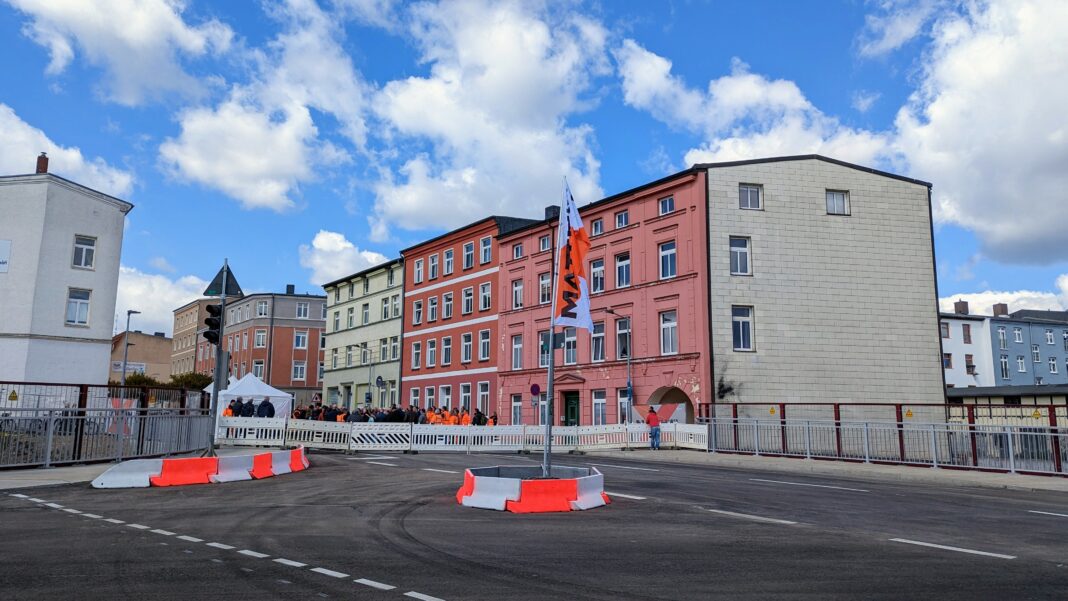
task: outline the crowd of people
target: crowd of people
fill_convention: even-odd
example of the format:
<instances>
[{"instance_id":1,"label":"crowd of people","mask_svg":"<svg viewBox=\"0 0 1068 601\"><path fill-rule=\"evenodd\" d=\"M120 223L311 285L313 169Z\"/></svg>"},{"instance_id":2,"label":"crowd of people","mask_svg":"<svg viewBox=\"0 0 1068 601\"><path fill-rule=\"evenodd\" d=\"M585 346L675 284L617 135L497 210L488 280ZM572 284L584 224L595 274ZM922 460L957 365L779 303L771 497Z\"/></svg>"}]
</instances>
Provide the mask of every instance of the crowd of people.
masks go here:
<instances>
[{"instance_id":1,"label":"crowd of people","mask_svg":"<svg viewBox=\"0 0 1068 601\"><path fill-rule=\"evenodd\" d=\"M245 400L241 396L231 400L227 407L223 409L222 417L249 417L272 418L275 416L275 408L268 398L265 396L259 404L255 404L252 398Z\"/></svg>"},{"instance_id":2,"label":"crowd of people","mask_svg":"<svg viewBox=\"0 0 1068 601\"><path fill-rule=\"evenodd\" d=\"M477 407L472 414L465 408L432 407L428 408L412 407L403 408L394 404L390 408L382 407L357 408L353 410L333 404L327 405L314 401L310 407L300 406L293 410L291 418L336 422L416 423L414 424L494 426L498 424L497 414L487 416Z\"/></svg>"}]
</instances>

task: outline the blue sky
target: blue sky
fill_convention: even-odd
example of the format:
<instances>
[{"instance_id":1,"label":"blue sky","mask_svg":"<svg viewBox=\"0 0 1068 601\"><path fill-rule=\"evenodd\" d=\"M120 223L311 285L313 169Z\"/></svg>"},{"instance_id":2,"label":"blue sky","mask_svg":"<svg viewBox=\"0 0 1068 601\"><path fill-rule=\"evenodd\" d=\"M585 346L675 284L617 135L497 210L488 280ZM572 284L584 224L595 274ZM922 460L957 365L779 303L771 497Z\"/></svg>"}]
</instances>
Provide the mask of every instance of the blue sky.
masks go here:
<instances>
[{"instance_id":1,"label":"blue sky","mask_svg":"<svg viewBox=\"0 0 1068 601\"><path fill-rule=\"evenodd\" d=\"M397 2L390 0L307 0L211 3L193 0L0 0L0 138L0 173L30 173L37 151L49 151L53 172L135 202L125 234L118 312L139 308L144 329L170 331L170 310L198 293L227 256L245 291L281 291L288 282L303 290L395 255L398 249L489 213L535 216L557 197L560 176L566 175L581 204L704 161L816 152L934 182L940 296L969 298L978 312L1003 299L1016 309L1068 307L1068 192L1068 40L1068 4L1054 0L964 3L898 0L823 2Z\"/></svg>"}]
</instances>

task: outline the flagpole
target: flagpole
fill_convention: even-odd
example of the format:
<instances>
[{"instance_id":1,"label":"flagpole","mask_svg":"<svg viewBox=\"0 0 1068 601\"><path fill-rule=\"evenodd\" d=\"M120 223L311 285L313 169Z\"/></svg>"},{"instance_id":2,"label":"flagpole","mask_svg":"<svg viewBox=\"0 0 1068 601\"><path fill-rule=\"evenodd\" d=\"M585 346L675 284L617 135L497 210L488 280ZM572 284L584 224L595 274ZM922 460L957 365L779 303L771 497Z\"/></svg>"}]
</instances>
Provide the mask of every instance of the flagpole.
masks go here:
<instances>
[{"instance_id":1,"label":"flagpole","mask_svg":"<svg viewBox=\"0 0 1068 601\"><path fill-rule=\"evenodd\" d=\"M556 233L553 240L555 248L553 254L553 262L551 272L552 290L549 350L550 359L547 372L547 400L545 432L545 441L543 453L543 464L542 468L543 478L551 478L551 470L552 427L554 419L554 403L555 339L558 284L558 270L560 246L559 241L559 229L563 216L558 214L557 218ZM564 194L566 194L566 177L564 183ZM563 205L560 212L564 210Z\"/></svg>"}]
</instances>

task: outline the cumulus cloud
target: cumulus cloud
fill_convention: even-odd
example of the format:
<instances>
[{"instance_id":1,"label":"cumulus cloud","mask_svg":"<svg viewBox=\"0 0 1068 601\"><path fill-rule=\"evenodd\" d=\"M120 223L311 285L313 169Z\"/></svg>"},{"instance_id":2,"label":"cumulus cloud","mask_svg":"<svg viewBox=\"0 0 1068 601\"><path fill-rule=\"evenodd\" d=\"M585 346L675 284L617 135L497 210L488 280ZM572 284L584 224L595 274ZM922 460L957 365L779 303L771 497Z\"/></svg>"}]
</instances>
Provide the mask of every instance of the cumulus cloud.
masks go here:
<instances>
[{"instance_id":1,"label":"cumulus cloud","mask_svg":"<svg viewBox=\"0 0 1068 601\"><path fill-rule=\"evenodd\" d=\"M883 0L879 5L879 12L867 15L864 28L857 38L860 56L869 57L882 56L892 52L919 36L934 16L941 2L934 0Z\"/></svg>"},{"instance_id":2,"label":"cumulus cloud","mask_svg":"<svg viewBox=\"0 0 1068 601\"><path fill-rule=\"evenodd\" d=\"M853 94L851 104L853 108L862 113L867 112L881 96L881 93L861 90Z\"/></svg>"},{"instance_id":3,"label":"cumulus cloud","mask_svg":"<svg viewBox=\"0 0 1068 601\"><path fill-rule=\"evenodd\" d=\"M953 303L958 300L968 301L970 313L992 315L992 306L996 303L1004 303L1008 304L1010 312L1023 309L1046 310L1065 310L1068 306L1068 274L1062 274L1056 279L1054 291L1019 290L1015 291L987 291L954 295L945 297L939 299L940 310L948 312L953 312Z\"/></svg>"},{"instance_id":4,"label":"cumulus cloud","mask_svg":"<svg viewBox=\"0 0 1068 601\"><path fill-rule=\"evenodd\" d=\"M38 152L46 152L50 160L49 171L83 185L117 197L126 197L132 190L134 178L131 173L108 165L102 158L86 158L78 148L61 146L52 141L44 132L20 119L11 107L0 103L0 157L0 174L21 174L34 173Z\"/></svg>"},{"instance_id":5,"label":"cumulus cloud","mask_svg":"<svg viewBox=\"0 0 1068 601\"><path fill-rule=\"evenodd\" d=\"M160 271L171 273L175 273L176 268L167 261L167 259L161 256L158 256L151 259L149 262L151 266Z\"/></svg>"},{"instance_id":6,"label":"cumulus cloud","mask_svg":"<svg viewBox=\"0 0 1068 601\"><path fill-rule=\"evenodd\" d=\"M368 250L360 250L341 233L320 230L313 239L311 245L299 245L300 266L311 270L310 283L318 286L387 261L387 257L379 253Z\"/></svg>"},{"instance_id":7,"label":"cumulus cloud","mask_svg":"<svg viewBox=\"0 0 1068 601\"><path fill-rule=\"evenodd\" d=\"M147 98L157 98L167 94L190 94L202 90L202 84L183 70L181 59L222 52L229 48L233 33L228 26L214 19L191 25L183 19L184 3L179 0L6 0L30 18L23 28L23 33L49 50L51 60L46 72L55 75L64 71L78 53L90 64L104 69L106 74L105 96L125 105L137 105Z\"/></svg>"},{"instance_id":8,"label":"cumulus cloud","mask_svg":"<svg viewBox=\"0 0 1068 601\"><path fill-rule=\"evenodd\" d=\"M160 331L169 336L173 334L173 310L201 296L208 282L195 276L185 276L173 279L163 275L147 274L133 267L120 266L116 307L116 315L123 319L116 319L115 333L125 329L125 314L128 309L140 311L140 315L132 316L131 329L139 330L150 333Z\"/></svg>"},{"instance_id":9,"label":"cumulus cloud","mask_svg":"<svg viewBox=\"0 0 1068 601\"><path fill-rule=\"evenodd\" d=\"M566 119L588 106L580 95L589 90L591 78L608 72L605 50L606 31L597 23L567 11L553 11L528 3L473 0L435 4L421 4L412 8L410 32L421 51L421 60L430 65L430 75L389 82L373 99L373 110L396 140L431 149L414 155L395 170L386 169L374 188L376 199L371 220L376 240L388 237L390 228L435 229L454 227L488 214L535 215L544 205L556 202L566 175L577 199L594 200L602 195L598 182L599 164L592 151L592 129L584 125L567 126Z\"/></svg>"}]
</instances>

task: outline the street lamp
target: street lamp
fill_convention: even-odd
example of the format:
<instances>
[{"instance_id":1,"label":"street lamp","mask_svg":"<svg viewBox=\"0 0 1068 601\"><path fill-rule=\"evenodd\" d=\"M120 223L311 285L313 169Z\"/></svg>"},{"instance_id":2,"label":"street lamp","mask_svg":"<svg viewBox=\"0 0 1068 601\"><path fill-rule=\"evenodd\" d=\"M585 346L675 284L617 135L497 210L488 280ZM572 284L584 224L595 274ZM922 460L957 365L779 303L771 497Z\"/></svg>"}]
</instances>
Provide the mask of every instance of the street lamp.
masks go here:
<instances>
[{"instance_id":1,"label":"street lamp","mask_svg":"<svg viewBox=\"0 0 1068 601\"><path fill-rule=\"evenodd\" d=\"M628 319L627 344L627 398L625 418L625 423L629 423L629 418L631 417L633 401L632 366L632 357L633 353L632 334L634 327L632 318L620 315L610 308L605 311L618 318L623 318Z\"/></svg>"},{"instance_id":2,"label":"street lamp","mask_svg":"<svg viewBox=\"0 0 1068 601\"><path fill-rule=\"evenodd\" d=\"M126 330L124 336L124 350L122 367L121 384L124 388L126 381L127 362L128 356L130 320L133 314L140 314L140 311L129 309L131 310L127 310L127 315Z\"/></svg>"}]
</instances>

